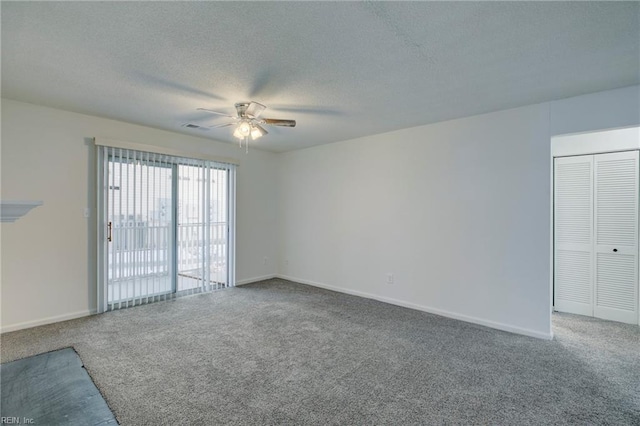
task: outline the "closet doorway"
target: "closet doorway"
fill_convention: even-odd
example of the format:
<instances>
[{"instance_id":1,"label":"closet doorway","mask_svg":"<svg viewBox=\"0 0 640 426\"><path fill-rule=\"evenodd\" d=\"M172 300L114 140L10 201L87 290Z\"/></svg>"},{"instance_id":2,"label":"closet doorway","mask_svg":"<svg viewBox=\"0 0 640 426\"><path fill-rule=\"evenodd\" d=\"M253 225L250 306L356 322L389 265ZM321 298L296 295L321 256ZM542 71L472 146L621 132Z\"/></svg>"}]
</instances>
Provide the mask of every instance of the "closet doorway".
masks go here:
<instances>
[{"instance_id":1,"label":"closet doorway","mask_svg":"<svg viewBox=\"0 0 640 426\"><path fill-rule=\"evenodd\" d=\"M639 324L638 235L639 169L638 128L560 137L554 140L553 191L553 270L554 310L597 317L604 319L634 324ZM586 154L583 151L601 151ZM607 149L617 152L601 152ZM619 139L622 143L611 143Z\"/></svg>"}]
</instances>

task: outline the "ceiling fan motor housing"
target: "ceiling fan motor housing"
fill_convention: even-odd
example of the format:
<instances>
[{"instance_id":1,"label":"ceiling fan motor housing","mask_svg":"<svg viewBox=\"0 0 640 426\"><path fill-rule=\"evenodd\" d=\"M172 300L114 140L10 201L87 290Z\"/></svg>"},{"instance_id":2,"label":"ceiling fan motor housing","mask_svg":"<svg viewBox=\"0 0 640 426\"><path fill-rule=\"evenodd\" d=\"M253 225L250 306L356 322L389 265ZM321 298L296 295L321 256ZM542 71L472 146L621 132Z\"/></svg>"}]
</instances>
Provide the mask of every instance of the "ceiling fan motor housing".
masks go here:
<instances>
[{"instance_id":1,"label":"ceiling fan motor housing","mask_svg":"<svg viewBox=\"0 0 640 426\"><path fill-rule=\"evenodd\" d=\"M247 109L250 104L251 103L245 102L240 102L242 103L237 103L236 102L235 107L237 111L238 117L244 117Z\"/></svg>"}]
</instances>

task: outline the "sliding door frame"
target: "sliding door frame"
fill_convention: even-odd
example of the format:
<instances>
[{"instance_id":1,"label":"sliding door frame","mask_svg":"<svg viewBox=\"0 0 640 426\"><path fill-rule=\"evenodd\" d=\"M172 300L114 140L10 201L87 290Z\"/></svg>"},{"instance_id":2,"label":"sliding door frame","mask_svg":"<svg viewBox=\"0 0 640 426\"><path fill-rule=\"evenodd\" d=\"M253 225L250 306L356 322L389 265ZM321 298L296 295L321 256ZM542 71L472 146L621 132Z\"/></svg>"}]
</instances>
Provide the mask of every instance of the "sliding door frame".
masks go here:
<instances>
[{"instance_id":1,"label":"sliding door frame","mask_svg":"<svg viewBox=\"0 0 640 426\"><path fill-rule=\"evenodd\" d=\"M172 164L171 168L172 178L171 189L172 197L171 216L172 214L171 227L171 233L170 231L171 239L170 243L171 251L171 261L170 259L171 267L170 269L171 273L171 285L172 293L176 293L178 288L178 258L177 254L178 234L178 170L179 164Z\"/></svg>"},{"instance_id":2,"label":"sliding door frame","mask_svg":"<svg viewBox=\"0 0 640 426\"><path fill-rule=\"evenodd\" d=\"M235 286L235 251L236 191L236 177L235 168L239 163L233 159L201 155L194 155L158 147L104 139L95 139L96 148L96 168L97 172L96 187L97 263L96 267L97 289L97 313L105 312L109 309L108 298L108 261L109 247L108 234L112 231L107 228L107 220L109 208L109 199L108 195L109 181L108 155L102 147L121 148L145 153L167 155L179 158L202 160L215 163L215 167L206 167L206 176L210 177L210 170L225 170L227 175L226 189L227 193L227 208L226 287ZM177 250L178 226L178 163L171 164L172 172L172 201L171 205L172 225L170 246L171 252L170 268L173 294L177 294L178 262ZM202 208L206 210L205 221L210 227L209 209L207 205ZM209 184L207 179L206 191L206 205L210 203ZM207 255L211 248L206 248Z\"/></svg>"},{"instance_id":3,"label":"sliding door frame","mask_svg":"<svg viewBox=\"0 0 640 426\"><path fill-rule=\"evenodd\" d=\"M105 167L106 162L104 149L96 149L96 169L98 173L96 181L96 197L97 203L96 207L97 239L97 264L96 268L97 272L97 313L106 312L108 304L107 300L108 294L106 282L108 282L108 242L107 213L109 208L107 192L108 180L108 167Z\"/></svg>"}]
</instances>

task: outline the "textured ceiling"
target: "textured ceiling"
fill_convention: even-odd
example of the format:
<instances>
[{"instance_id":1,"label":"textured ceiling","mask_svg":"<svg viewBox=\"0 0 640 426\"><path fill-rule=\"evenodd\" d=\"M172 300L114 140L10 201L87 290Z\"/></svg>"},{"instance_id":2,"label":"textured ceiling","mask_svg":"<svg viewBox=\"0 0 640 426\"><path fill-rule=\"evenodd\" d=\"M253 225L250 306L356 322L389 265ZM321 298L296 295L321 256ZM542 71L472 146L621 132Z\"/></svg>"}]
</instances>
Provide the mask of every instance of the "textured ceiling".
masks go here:
<instances>
[{"instance_id":1,"label":"textured ceiling","mask_svg":"<svg viewBox=\"0 0 640 426\"><path fill-rule=\"evenodd\" d=\"M1 2L2 97L19 100L230 142L234 141L229 128L204 131L181 128L186 121L206 126L226 122L224 118L196 111L199 106L233 114L235 102L253 100L269 106L263 116L298 120L296 129L268 127L270 133L254 144L271 151L284 151L363 136L465 116L640 83L640 3L596 2L344 2Z\"/></svg>"}]
</instances>

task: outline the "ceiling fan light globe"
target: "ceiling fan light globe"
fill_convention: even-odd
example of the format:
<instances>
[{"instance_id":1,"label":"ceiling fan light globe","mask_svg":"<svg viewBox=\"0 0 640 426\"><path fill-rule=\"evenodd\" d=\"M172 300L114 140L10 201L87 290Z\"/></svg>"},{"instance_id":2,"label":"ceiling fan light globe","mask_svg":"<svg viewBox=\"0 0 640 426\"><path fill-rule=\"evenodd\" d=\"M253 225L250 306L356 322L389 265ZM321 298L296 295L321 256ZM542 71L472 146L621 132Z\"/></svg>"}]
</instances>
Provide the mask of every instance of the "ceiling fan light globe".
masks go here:
<instances>
[{"instance_id":1,"label":"ceiling fan light globe","mask_svg":"<svg viewBox=\"0 0 640 426\"><path fill-rule=\"evenodd\" d=\"M262 127L256 124L252 127L251 134L252 140L255 140L268 133Z\"/></svg>"},{"instance_id":2,"label":"ceiling fan light globe","mask_svg":"<svg viewBox=\"0 0 640 426\"><path fill-rule=\"evenodd\" d=\"M248 137L251 133L252 127L249 123L245 121L240 123L237 128L237 132L244 138L244 137Z\"/></svg>"}]
</instances>

